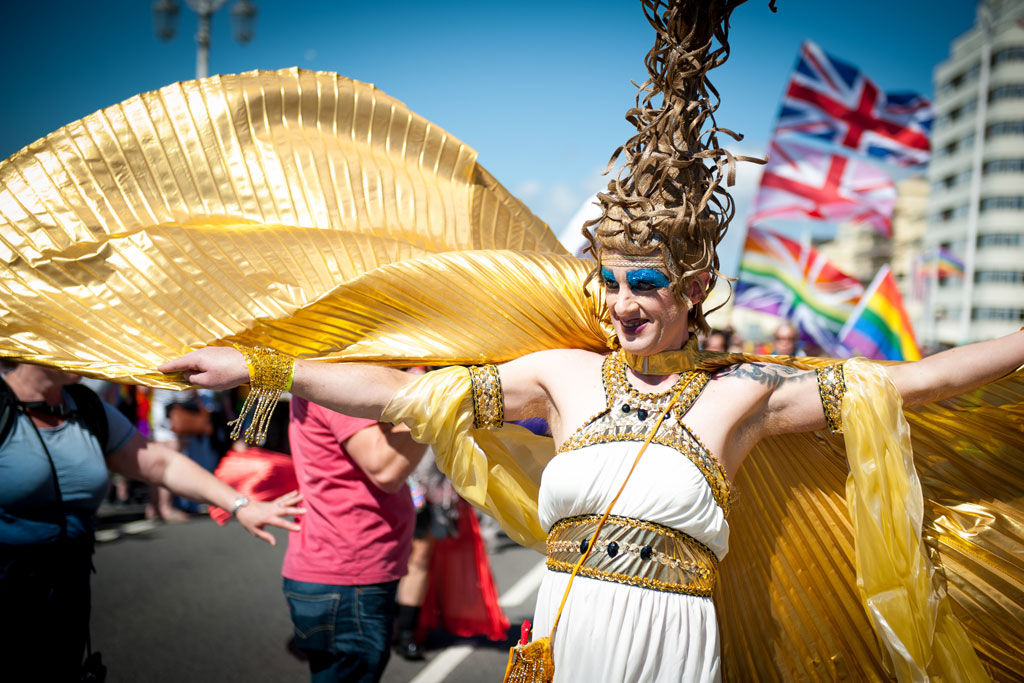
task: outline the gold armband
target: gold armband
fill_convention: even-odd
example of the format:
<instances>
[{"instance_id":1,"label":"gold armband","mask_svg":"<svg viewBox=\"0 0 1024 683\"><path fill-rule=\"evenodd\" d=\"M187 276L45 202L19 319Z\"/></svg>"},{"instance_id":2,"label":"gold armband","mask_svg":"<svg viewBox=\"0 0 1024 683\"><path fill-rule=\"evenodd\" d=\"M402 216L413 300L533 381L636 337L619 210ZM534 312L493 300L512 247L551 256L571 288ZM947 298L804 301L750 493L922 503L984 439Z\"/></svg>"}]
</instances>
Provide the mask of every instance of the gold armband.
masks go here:
<instances>
[{"instance_id":1,"label":"gold armband","mask_svg":"<svg viewBox=\"0 0 1024 683\"><path fill-rule=\"evenodd\" d=\"M827 424L830 432L834 434L842 434L842 402L846 389L843 366L840 362L832 365L816 368L818 388Z\"/></svg>"},{"instance_id":2,"label":"gold armband","mask_svg":"<svg viewBox=\"0 0 1024 683\"><path fill-rule=\"evenodd\" d=\"M266 347L246 347L235 345L245 358L248 367L250 380L250 391L237 418L227 424L233 427L230 438L238 439L247 416L252 409L252 420L244 435L246 443L257 445L264 443L271 416L282 392L290 389L294 373L295 359Z\"/></svg>"},{"instance_id":3,"label":"gold armband","mask_svg":"<svg viewBox=\"0 0 1024 683\"><path fill-rule=\"evenodd\" d=\"M495 365L484 365L468 367L471 381L474 415L474 428L479 429L483 428L492 429L499 428L504 424L503 405L503 395L499 375Z\"/></svg>"}]
</instances>

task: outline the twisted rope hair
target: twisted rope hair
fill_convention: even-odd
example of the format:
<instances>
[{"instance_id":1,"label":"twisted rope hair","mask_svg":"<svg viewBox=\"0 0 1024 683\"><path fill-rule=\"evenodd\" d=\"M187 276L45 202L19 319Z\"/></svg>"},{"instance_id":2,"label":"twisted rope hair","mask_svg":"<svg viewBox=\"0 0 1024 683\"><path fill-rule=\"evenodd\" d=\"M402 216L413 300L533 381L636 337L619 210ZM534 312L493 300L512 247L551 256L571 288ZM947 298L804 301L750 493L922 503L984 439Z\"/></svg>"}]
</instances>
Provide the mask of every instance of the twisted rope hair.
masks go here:
<instances>
[{"instance_id":1,"label":"twisted rope hair","mask_svg":"<svg viewBox=\"0 0 1024 683\"><path fill-rule=\"evenodd\" d=\"M764 162L758 158L736 156L718 146L718 132L742 141L741 135L717 126L714 115L720 104L719 94L707 78L708 71L724 63L729 55L728 32L730 14L746 0L641 0L644 14L656 32L655 43L644 60L650 77L638 89L635 105L624 116L638 132L612 154L604 173L608 173L622 154L625 162L605 192L598 194L602 215L584 224L583 233L590 243L589 250L599 262L601 249L637 255L660 251L670 276L672 289L678 300L691 310L690 328L706 334L710 330L700 303L721 276L716 249L735 213L733 200L721 183L734 184L736 161ZM705 271L711 276L698 301L691 300L688 291L696 277Z\"/></svg>"}]
</instances>

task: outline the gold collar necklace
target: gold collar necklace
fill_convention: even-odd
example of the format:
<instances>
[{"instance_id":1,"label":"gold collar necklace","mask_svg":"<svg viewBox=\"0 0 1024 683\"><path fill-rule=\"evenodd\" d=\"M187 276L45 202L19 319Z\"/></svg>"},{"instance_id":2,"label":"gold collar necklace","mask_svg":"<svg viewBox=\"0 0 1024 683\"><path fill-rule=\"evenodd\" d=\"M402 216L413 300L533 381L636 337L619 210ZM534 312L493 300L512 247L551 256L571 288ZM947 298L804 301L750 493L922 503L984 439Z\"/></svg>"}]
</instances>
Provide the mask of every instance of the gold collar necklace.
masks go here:
<instances>
[{"instance_id":1,"label":"gold collar necklace","mask_svg":"<svg viewBox=\"0 0 1024 683\"><path fill-rule=\"evenodd\" d=\"M623 351L623 355L626 363L635 372L646 375L666 375L680 373L695 369L702 354L698 347L697 337L691 334L681 350L667 351L648 356L642 356Z\"/></svg>"}]
</instances>

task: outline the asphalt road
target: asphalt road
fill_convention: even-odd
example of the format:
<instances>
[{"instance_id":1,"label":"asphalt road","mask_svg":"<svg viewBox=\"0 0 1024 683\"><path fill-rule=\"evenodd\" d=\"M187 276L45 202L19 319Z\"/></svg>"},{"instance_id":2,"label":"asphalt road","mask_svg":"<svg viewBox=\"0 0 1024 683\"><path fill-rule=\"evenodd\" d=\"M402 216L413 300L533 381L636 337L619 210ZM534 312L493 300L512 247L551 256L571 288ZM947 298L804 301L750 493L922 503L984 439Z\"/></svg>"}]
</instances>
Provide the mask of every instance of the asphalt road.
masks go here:
<instances>
[{"instance_id":1,"label":"asphalt road","mask_svg":"<svg viewBox=\"0 0 1024 683\"><path fill-rule=\"evenodd\" d=\"M182 524L168 525L139 521L134 513L112 518L109 509L100 524L93 580L92 641L108 668L108 683L213 682L308 682L307 664L289 648L292 627L281 591L280 569L287 533L277 532L278 544L275 548L254 539L234 523L222 528L204 516ZM512 625L508 642L457 640L435 633L428 643L427 662L411 663L393 656L384 677L386 683L419 683L500 681L505 669L508 645L517 638L522 620L532 616L541 557L532 551L506 544L490 556L499 594L505 601L504 608Z\"/></svg>"}]
</instances>

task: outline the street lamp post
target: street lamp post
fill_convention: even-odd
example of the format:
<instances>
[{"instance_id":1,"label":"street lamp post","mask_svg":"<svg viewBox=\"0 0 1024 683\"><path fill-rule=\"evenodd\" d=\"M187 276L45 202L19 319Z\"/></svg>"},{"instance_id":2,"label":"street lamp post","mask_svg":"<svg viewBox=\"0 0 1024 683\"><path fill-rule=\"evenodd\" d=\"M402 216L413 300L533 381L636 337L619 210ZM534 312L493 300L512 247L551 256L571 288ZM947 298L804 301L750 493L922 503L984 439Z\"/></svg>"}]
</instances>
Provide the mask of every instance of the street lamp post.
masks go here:
<instances>
[{"instance_id":1,"label":"street lamp post","mask_svg":"<svg viewBox=\"0 0 1024 683\"><path fill-rule=\"evenodd\" d=\"M228 0L186 0L186 4L198 17L198 26L196 36L197 49L196 62L196 78L206 78L209 74L210 29L212 17ZM176 33L180 7L178 0L158 0L154 3L155 31L160 40L170 41ZM231 12L234 26L234 37L240 44L245 44L252 40L257 9L249 0L236 0Z\"/></svg>"}]
</instances>

